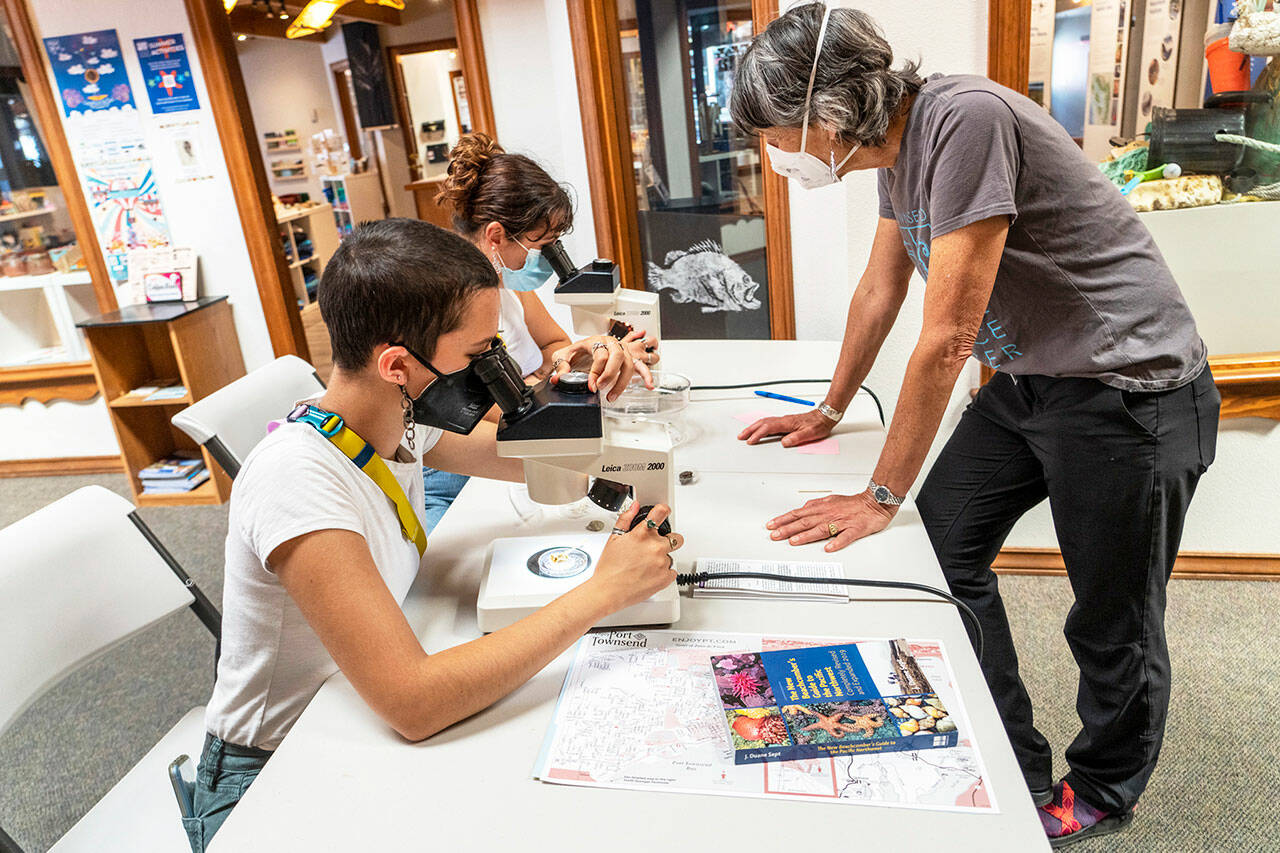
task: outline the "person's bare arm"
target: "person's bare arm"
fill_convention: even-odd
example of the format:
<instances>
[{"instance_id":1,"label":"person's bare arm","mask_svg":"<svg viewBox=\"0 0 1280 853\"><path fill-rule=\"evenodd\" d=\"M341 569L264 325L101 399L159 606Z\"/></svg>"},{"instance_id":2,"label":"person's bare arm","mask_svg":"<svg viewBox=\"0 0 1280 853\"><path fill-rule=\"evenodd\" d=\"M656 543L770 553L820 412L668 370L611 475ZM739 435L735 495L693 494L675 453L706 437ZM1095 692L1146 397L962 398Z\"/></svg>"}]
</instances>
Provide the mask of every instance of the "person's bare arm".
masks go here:
<instances>
[{"instance_id":1,"label":"person's bare arm","mask_svg":"<svg viewBox=\"0 0 1280 853\"><path fill-rule=\"evenodd\" d=\"M957 379L972 350L995 280L1009 226L1009 217L1001 215L974 223L932 240L930 269L925 295L923 328L907 367L898 402L873 478L896 494L904 496L914 482L932 444ZM896 513L896 509L880 505L865 491L853 496L835 495L810 501L800 508L773 519L768 525L774 539L787 538L796 545L830 538L829 524L835 524L838 532L825 547L829 551L838 550L858 539L885 528Z\"/></svg>"},{"instance_id":2,"label":"person's bare arm","mask_svg":"<svg viewBox=\"0 0 1280 853\"><path fill-rule=\"evenodd\" d=\"M522 460L515 458L506 458L497 456L496 434L497 428L496 419L482 420L468 436L444 431L434 448L423 454L423 464L429 467L454 473L522 483L524 479Z\"/></svg>"},{"instance_id":3,"label":"person's bare arm","mask_svg":"<svg viewBox=\"0 0 1280 853\"><path fill-rule=\"evenodd\" d=\"M519 622L486 636L428 656L380 576L363 536L347 530L324 530L300 536L277 547L267 560L329 653L368 705L407 740L422 740L492 704L529 679L604 616L650 596L675 580L668 557L672 542L643 525L623 536L611 537L591 579ZM634 507L617 521L625 529L639 507ZM649 516L660 522L669 511L660 505Z\"/></svg>"},{"instance_id":4,"label":"person's bare arm","mask_svg":"<svg viewBox=\"0 0 1280 853\"><path fill-rule=\"evenodd\" d=\"M549 375L553 356L556 351L569 345L570 341L569 335L555 322L544 304L535 292L522 292L516 294L523 308L525 324L542 354L542 364L532 375L538 379L542 379Z\"/></svg>"},{"instance_id":5,"label":"person's bare arm","mask_svg":"<svg viewBox=\"0 0 1280 853\"><path fill-rule=\"evenodd\" d=\"M914 268L906 253L895 219L880 218L868 263L850 302L841 352L825 402L834 409L844 411L863 382L899 312ZM836 424L814 408L801 414L760 419L739 433L738 439L754 444L769 436L782 434L781 444L788 447L825 438Z\"/></svg>"}]
</instances>

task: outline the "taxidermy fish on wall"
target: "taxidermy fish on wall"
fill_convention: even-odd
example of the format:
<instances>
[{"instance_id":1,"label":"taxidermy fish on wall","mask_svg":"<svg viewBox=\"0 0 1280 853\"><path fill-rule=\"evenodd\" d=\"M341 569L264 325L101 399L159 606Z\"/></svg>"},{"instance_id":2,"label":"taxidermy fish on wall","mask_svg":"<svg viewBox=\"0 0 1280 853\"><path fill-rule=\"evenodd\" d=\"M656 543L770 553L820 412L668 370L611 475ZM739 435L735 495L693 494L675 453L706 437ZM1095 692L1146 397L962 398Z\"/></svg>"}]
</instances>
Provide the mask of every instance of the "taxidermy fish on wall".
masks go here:
<instances>
[{"instance_id":1,"label":"taxidermy fish on wall","mask_svg":"<svg viewBox=\"0 0 1280 853\"><path fill-rule=\"evenodd\" d=\"M647 282L651 291L669 291L674 301L680 303L697 302L703 313L760 309L762 303L754 296L759 286L744 269L725 253L717 243L707 240L695 244L687 250L669 252L664 261L665 269L652 262L648 264Z\"/></svg>"}]
</instances>

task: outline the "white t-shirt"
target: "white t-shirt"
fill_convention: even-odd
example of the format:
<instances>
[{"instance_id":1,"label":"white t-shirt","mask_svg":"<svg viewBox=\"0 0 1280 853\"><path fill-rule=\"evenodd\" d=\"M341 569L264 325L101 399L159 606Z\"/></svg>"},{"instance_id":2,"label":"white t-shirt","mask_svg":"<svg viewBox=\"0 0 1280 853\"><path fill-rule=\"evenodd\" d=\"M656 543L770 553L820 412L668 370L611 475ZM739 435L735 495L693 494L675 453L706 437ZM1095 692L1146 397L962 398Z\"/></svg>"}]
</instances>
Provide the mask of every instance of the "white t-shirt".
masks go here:
<instances>
[{"instance_id":1,"label":"white t-shirt","mask_svg":"<svg viewBox=\"0 0 1280 853\"><path fill-rule=\"evenodd\" d=\"M212 734L234 744L274 750L320 687L338 668L274 572L265 565L266 558L280 545L303 534L328 529L350 530L364 537L380 574L396 601L401 604L422 563L415 545L403 536L393 504L372 480L316 429L304 423L284 423L260 442L248 456L233 485L226 544L221 655L214 690L206 711L206 728ZM395 460L383 459L421 518L424 502L421 454L435 446L441 431L419 425L413 454L402 445Z\"/></svg>"},{"instance_id":2,"label":"white t-shirt","mask_svg":"<svg viewBox=\"0 0 1280 853\"><path fill-rule=\"evenodd\" d=\"M517 364L523 376L528 377L543 366L543 355L539 346L532 336L526 324L523 306L516 293L504 287L500 289L500 334L508 352Z\"/></svg>"}]
</instances>

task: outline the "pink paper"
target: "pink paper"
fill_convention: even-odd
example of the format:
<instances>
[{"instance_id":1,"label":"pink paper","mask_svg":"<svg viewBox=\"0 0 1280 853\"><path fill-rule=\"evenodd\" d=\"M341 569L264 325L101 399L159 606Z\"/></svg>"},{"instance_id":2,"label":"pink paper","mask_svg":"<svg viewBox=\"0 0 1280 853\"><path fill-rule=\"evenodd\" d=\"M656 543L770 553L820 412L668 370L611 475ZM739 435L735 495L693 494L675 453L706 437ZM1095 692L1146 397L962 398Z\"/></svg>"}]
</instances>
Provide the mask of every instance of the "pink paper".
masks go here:
<instances>
[{"instance_id":1,"label":"pink paper","mask_svg":"<svg viewBox=\"0 0 1280 853\"><path fill-rule=\"evenodd\" d=\"M795 449L800 453L816 455L839 455L839 445L837 439L829 437L820 441L806 444L800 446Z\"/></svg>"},{"instance_id":2,"label":"pink paper","mask_svg":"<svg viewBox=\"0 0 1280 853\"><path fill-rule=\"evenodd\" d=\"M753 411L733 415L735 419L747 425L749 425L760 419L773 416L771 413L764 411Z\"/></svg>"}]
</instances>

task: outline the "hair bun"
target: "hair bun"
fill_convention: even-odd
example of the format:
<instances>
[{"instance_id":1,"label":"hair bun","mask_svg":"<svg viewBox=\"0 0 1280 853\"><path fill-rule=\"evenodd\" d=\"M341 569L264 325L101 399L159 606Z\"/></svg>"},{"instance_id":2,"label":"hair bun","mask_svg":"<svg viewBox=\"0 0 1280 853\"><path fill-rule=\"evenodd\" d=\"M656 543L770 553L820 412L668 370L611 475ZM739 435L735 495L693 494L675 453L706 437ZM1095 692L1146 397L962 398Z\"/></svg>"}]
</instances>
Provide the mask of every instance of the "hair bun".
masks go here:
<instances>
[{"instance_id":1,"label":"hair bun","mask_svg":"<svg viewBox=\"0 0 1280 853\"><path fill-rule=\"evenodd\" d=\"M474 132L461 137L450 153L450 160L447 170L447 177L435 199L437 205L446 202L452 205L459 216L469 219L475 193L486 165L496 156L505 153L503 148L490 136L482 132Z\"/></svg>"}]
</instances>

